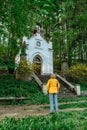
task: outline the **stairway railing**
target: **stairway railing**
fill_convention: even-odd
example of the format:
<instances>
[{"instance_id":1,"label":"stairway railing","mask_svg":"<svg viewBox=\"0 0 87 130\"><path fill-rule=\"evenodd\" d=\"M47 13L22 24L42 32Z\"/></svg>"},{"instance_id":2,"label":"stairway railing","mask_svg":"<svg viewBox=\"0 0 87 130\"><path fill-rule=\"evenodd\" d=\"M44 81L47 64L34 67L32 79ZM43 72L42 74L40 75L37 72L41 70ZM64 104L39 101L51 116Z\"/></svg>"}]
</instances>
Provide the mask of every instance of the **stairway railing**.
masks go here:
<instances>
[{"instance_id":1,"label":"stairway railing","mask_svg":"<svg viewBox=\"0 0 87 130\"><path fill-rule=\"evenodd\" d=\"M56 75L57 77L70 87L70 88L72 91L75 87L69 82L64 78L57 74Z\"/></svg>"},{"instance_id":2,"label":"stairway railing","mask_svg":"<svg viewBox=\"0 0 87 130\"><path fill-rule=\"evenodd\" d=\"M38 84L40 87L42 91L42 86L43 84L36 74L34 73L33 72L32 76Z\"/></svg>"},{"instance_id":3,"label":"stairway railing","mask_svg":"<svg viewBox=\"0 0 87 130\"><path fill-rule=\"evenodd\" d=\"M56 77L58 77L62 82L68 86L67 90L68 89L70 89L70 90L78 95L78 88L77 90L76 86L73 85L68 81L67 80L56 73ZM46 94L47 92L46 93L46 89L45 86L46 88L46 83L42 83L42 82L39 78L34 72L32 75L32 76L38 84L43 92L44 93ZM80 95L80 94L79 93L79 95Z\"/></svg>"},{"instance_id":4,"label":"stairway railing","mask_svg":"<svg viewBox=\"0 0 87 130\"><path fill-rule=\"evenodd\" d=\"M61 80L67 85L71 91L75 92L77 95L80 95L80 92L79 91L81 90L77 88L78 87L71 84L71 83L66 80L65 78L61 77L60 75L56 74L57 77ZM79 93L79 94L78 94Z\"/></svg>"}]
</instances>

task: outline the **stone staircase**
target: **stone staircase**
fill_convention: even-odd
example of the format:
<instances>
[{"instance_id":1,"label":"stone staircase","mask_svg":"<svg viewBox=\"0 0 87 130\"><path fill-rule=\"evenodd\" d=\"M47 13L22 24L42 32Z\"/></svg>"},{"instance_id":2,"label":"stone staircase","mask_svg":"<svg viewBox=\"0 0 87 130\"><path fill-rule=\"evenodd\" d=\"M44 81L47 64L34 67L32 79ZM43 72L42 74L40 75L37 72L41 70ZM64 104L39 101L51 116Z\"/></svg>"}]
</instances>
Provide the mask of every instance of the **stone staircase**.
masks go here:
<instances>
[{"instance_id":1,"label":"stone staircase","mask_svg":"<svg viewBox=\"0 0 87 130\"><path fill-rule=\"evenodd\" d=\"M40 79L43 84L46 84L48 80L50 77L50 75L37 75L39 79Z\"/></svg>"},{"instance_id":2,"label":"stone staircase","mask_svg":"<svg viewBox=\"0 0 87 130\"><path fill-rule=\"evenodd\" d=\"M59 96L64 97L73 97L77 96L75 92L76 91L71 90L68 85L65 84L62 80L57 77L58 81L59 79L60 85L61 87L59 92ZM46 84L48 80L50 77L50 75L37 75L37 76L40 80L42 83L42 84Z\"/></svg>"}]
</instances>

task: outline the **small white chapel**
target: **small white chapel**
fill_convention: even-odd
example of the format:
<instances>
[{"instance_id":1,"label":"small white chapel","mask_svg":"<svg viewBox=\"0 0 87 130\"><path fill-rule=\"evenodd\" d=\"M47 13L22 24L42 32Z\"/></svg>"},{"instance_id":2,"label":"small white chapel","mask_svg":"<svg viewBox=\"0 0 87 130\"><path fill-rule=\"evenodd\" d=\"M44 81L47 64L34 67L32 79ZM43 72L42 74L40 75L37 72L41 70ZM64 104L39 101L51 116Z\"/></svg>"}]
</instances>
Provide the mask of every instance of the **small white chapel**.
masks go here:
<instances>
[{"instance_id":1,"label":"small white chapel","mask_svg":"<svg viewBox=\"0 0 87 130\"><path fill-rule=\"evenodd\" d=\"M31 62L33 62L39 65L40 66L38 70L37 69L36 74L43 75L47 75L53 73L53 55L52 42L48 41L50 42L48 42L43 38L39 32L36 32L29 40L28 37L24 36L23 39L23 43L24 41L27 45L26 54L26 59L30 61Z\"/></svg>"}]
</instances>

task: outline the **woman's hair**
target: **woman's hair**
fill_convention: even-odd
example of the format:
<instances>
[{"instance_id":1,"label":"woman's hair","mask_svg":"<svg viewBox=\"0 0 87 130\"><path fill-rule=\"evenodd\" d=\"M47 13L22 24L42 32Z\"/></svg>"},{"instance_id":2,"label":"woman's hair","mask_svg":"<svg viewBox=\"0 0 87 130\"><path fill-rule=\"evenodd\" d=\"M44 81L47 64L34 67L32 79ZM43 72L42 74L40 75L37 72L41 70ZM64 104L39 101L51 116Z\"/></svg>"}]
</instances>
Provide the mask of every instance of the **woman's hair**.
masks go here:
<instances>
[{"instance_id":1,"label":"woman's hair","mask_svg":"<svg viewBox=\"0 0 87 130\"><path fill-rule=\"evenodd\" d=\"M49 77L54 78L57 76L55 74L50 74L52 75Z\"/></svg>"}]
</instances>

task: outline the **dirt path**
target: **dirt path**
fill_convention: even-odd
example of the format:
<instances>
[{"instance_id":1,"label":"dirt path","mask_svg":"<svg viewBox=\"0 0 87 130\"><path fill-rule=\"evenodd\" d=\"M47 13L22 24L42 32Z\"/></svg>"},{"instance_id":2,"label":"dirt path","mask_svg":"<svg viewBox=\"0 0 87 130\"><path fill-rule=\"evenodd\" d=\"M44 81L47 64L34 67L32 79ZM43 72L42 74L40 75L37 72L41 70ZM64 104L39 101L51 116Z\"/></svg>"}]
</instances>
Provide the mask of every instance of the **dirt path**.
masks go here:
<instances>
[{"instance_id":1,"label":"dirt path","mask_svg":"<svg viewBox=\"0 0 87 130\"><path fill-rule=\"evenodd\" d=\"M13 117L21 118L25 116L32 115L38 115L36 116L41 115L45 115L49 114L49 104L46 104L42 105L4 105L0 106L0 119L2 119L6 116ZM77 111L80 110L78 111L82 111L86 109L87 109L87 108L68 108L66 109L59 109L59 112L64 112L73 111L71 110L75 111L73 110ZM66 103L58 103L61 104L68 104ZM48 108L43 108L46 107Z\"/></svg>"}]
</instances>

